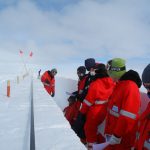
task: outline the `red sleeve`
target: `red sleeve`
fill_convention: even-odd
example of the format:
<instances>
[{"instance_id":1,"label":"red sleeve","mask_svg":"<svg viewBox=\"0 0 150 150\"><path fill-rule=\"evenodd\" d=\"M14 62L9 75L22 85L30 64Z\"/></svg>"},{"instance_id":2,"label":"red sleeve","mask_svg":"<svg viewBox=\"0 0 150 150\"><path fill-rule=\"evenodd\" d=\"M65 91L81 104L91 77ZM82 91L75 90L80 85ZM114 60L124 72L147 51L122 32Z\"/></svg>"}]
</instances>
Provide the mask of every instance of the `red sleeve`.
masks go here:
<instances>
[{"instance_id":1,"label":"red sleeve","mask_svg":"<svg viewBox=\"0 0 150 150\"><path fill-rule=\"evenodd\" d=\"M46 78L46 73L48 72L45 72L41 77L41 81L44 82L45 82Z\"/></svg>"}]
</instances>

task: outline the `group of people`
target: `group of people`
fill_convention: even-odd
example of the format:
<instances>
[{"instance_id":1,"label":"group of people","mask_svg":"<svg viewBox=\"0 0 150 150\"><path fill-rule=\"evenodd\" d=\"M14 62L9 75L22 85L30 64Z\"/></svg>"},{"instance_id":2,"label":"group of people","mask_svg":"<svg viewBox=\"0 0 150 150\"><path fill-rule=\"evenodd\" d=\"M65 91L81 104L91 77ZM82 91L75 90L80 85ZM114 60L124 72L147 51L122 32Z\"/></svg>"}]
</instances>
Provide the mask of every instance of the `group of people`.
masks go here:
<instances>
[{"instance_id":1,"label":"group of people","mask_svg":"<svg viewBox=\"0 0 150 150\"><path fill-rule=\"evenodd\" d=\"M121 58L115 58L108 61L106 65L101 63L96 63L94 58L89 58L85 60L85 65L77 68L77 74L79 78L78 83L78 90L72 93L68 100L69 104L64 110L64 114L70 124L72 128L79 137L82 143L86 145L88 150L92 150L94 144L98 143L102 143L107 140L109 143L105 150L132 150L130 149L139 150L150 150L150 102L145 110L141 115L140 110L141 105L140 92L140 88L143 82L144 87L147 89L147 94L150 99L150 64L145 68L142 74L142 81L139 75L136 71L132 70L127 71L126 68L125 60ZM105 120L105 124L104 135L99 131L99 127ZM88 71L88 73L85 72Z\"/></svg>"}]
</instances>

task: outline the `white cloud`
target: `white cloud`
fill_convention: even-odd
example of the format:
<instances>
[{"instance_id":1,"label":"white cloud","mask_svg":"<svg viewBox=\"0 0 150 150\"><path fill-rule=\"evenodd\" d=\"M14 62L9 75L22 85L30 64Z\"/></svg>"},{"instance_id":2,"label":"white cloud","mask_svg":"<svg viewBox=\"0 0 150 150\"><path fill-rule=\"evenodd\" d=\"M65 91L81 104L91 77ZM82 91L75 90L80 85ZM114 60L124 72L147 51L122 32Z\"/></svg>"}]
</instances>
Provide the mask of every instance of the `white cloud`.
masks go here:
<instances>
[{"instance_id":1,"label":"white cloud","mask_svg":"<svg viewBox=\"0 0 150 150\"><path fill-rule=\"evenodd\" d=\"M8 2L8 7L3 8L0 12L0 21L1 19L0 28L0 42L1 60L14 60L18 61L18 50L22 49L28 54L30 50L34 51L33 63L57 64L66 62L71 63L77 61L82 62L86 57L91 57L107 59L113 57L123 57L126 59L130 59L138 57L145 58L150 54L150 45L149 41L150 37L150 17L149 19L150 11L148 7L150 3L148 0L125 0L121 1L117 0L100 1L96 0L83 0L79 2L64 6L60 11L39 9L39 6L35 5L32 0L21 1L16 1L16 5L9 5L15 3L15 1ZM3 58L7 50L7 57Z\"/></svg>"},{"instance_id":2,"label":"white cloud","mask_svg":"<svg viewBox=\"0 0 150 150\"><path fill-rule=\"evenodd\" d=\"M147 53L148 49L145 48L149 46L149 26L143 23L136 15L139 11L138 8L133 10L128 7L130 3L126 5L115 3L100 4L91 1L87 2L83 1L80 5L74 8L71 13L67 12L65 17L62 20L66 28L72 29L72 32L67 32L70 37L71 38L76 41L79 41L79 47L86 49L95 50L95 54L97 49L101 50L101 48L106 47L111 55L113 56L117 55L126 57L141 56L141 54ZM128 52L133 52L129 54Z\"/></svg>"}]
</instances>

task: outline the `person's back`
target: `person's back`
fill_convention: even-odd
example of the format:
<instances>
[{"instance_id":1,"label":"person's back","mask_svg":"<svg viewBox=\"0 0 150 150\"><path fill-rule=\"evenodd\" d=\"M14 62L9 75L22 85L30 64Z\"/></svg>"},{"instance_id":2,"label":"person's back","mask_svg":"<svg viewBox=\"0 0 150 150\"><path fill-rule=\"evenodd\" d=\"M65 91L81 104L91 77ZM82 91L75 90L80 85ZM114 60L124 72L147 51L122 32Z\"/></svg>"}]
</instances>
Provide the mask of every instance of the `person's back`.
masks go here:
<instances>
[{"instance_id":1,"label":"person's back","mask_svg":"<svg viewBox=\"0 0 150 150\"><path fill-rule=\"evenodd\" d=\"M75 96L70 96L68 99L69 105L68 106L64 108L63 113L64 111L64 115L69 122L71 126L72 125L76 119L78 112L78 102L77 104Z\"/></svg>"},{"instance_id":2,"label":"person's back","mask_svg":"<svg viewBox=\"0 0 150 150\"><path fill-rule=\"evenodd\" d=\"M141 85L141 80L137 72L130 70L126 72L124 60L117 58L113 59L111 65L108 70L109 74L117 83L109 101L108 110L108 114L106 119L105 134L111 135L110 141L110 145L105 149L108 150L117 150L115 149L122 150L126 150L131 149L132 145L133 146L136 135L137 126L137 122L139 117L140 101L140 94L139 89Z\"/></svg>"},{"instance_id":3,"label":"person's back","mask_svg":"<svg viewBox=\"0 0 150 150\"><path fill-rule=\"evenodd\" d=\"M104 142L103 141L98 141L98 127L104 120L106 116L108 100L113 91L114 83L110 77L108 75L106 71L105 66L104 64L97 64L95 68L95 76L89 87L88 92L82 104L80 111L81 114L86 115L86 120L84 128L87 142L88 142L88 146L89 148L93 146L94 143ZM101 136L102 138L102 135Z\"/></svg>"}]
</instances>

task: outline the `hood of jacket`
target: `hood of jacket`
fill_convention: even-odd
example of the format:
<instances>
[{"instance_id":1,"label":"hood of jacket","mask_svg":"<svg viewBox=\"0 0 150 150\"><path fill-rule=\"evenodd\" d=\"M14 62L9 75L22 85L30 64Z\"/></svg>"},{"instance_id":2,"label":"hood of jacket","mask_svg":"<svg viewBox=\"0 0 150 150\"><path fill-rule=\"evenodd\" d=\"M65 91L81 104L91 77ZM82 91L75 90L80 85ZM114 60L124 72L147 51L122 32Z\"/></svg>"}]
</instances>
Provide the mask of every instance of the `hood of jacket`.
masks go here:
<instances>
[{"instance_id":1,"label":"hood of jacket","mask_svg":"<svg viewBox=\"0 0 150 150\"><path fill-rule=\"evenodd\" d=\"M95 80L100 78L109 77L107 73L105 72L101 73L98 73L94 76L93 81L95 81Z\"/></svg>"},{"instance_id":2,"label":"hood of jacket","mask_svg":"<svg viewBox=\"0 0 150 150\"><path fill-rule=\"evenodd\" d=\"M120 81L126 80L130 80L136 83L136 85L140 88L142 84L142 82L139 75L136 71L132 70L130 70L124 74L120 79Z\"/></svg>"}]
</instances>

